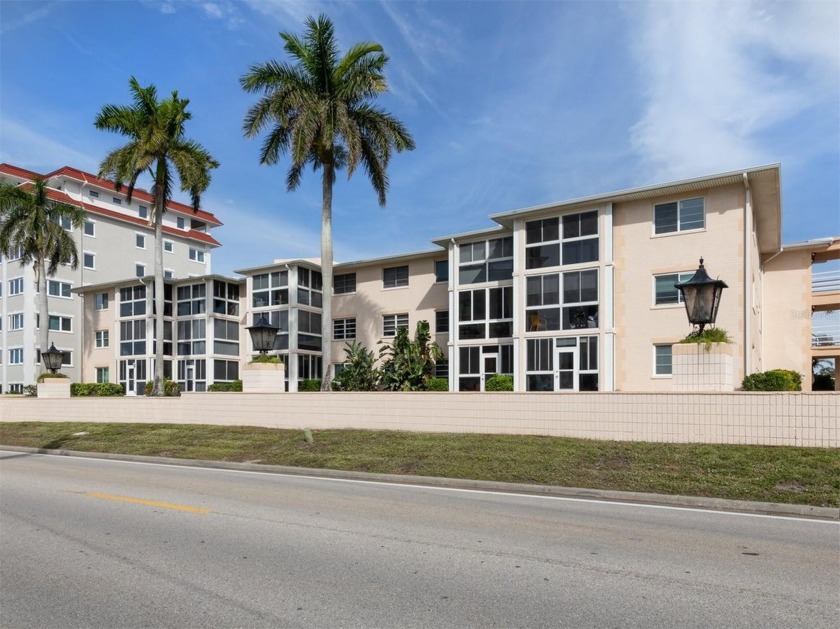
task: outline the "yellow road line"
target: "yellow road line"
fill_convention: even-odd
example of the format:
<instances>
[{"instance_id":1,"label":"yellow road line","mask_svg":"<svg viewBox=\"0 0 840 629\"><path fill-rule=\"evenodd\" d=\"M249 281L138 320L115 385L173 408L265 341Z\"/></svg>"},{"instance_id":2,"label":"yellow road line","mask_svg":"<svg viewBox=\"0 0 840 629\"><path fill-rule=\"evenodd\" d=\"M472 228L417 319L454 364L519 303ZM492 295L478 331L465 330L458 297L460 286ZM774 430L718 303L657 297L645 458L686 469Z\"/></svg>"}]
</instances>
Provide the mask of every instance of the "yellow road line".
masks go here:
<instances>
[{"instance_id":1,"label":"yellow road line","mask_svg":"<svg viewBox=\"0 0 840 629\"><path fill-rule=\"evenodd\" d=\"M129 497L106 494L95 492L83 492L83 495L91 497L120 502L129 503L175 510L194 513L205 514L210 513L210 509L147 500Z\"/></svg>"}]
</instances>

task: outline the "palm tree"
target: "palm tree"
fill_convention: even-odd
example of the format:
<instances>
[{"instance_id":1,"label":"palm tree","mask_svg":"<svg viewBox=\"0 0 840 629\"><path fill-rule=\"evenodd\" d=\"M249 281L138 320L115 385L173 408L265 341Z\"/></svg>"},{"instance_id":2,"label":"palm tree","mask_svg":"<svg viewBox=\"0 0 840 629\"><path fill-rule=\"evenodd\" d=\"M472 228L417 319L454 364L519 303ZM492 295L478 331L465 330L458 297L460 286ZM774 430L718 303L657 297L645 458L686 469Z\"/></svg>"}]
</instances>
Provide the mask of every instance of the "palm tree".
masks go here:
<instances>
[{"instance_id":1,"label":"palm tree","mask_svg":"<svg viewBox=\"0 0 840 629\"><path fill-rule=\"evenodd\" d=\"M200 197L211 181L210 171L220 165L200 144L184 136L184 125L192 116L185 110L190 100L179 98L177 91L173 91L170 98L158 101L155 85L142 88L135 78L131 77L129 86L133 101L131 106L105 105L97 116L94 123L96 128L118 133L130 139L126 145L109 153L100 165L99 177L113 179L117 190L127 183L127 201L130 203L138 177L146 172L153 181L151 192L154 199L150 218L155 230L155 263L154 267L155 307L154 312L156 348L153 395L164 395L163 378L164 295L162 225L163 215L172 197L175 173L180 181L182 191L189 192L194 212L200 209Z\"/></svg>"},{"instance_id":2,"label":"palm tree","mask_svg":"<svg viewBox=\"0 0 840 629\"><path fill-rule=\"evenodd\" d=\"M276 164L282 153L290 153L291 163L286 179L287 190L292 191L300 184L303 171L307 165L322 172L321 258L323 285L322 342L323 363L322 390L329 391L332 331L331 308L333 265L332 236L332 191L337 171L346 166L349 178L361 163L377 195L380 206L385 206L388 185L387 168L392 150L413 150L414 141L404 125L390 114L371 103L378 94L388 89L383 71L388 59L380 45L375 43L359 43L351 47L343 57L339 56L332 22L323 14L317 18L309 17L305 23L307 30L303 38L287 33L280 33L286 52L295 64L273 62L252 65L239 82L246 92L263 94L247 112L243 125L244 136L251 139L268 129L260 155L260 164Z\"/></svg>"},{"instance_id":3,"label":"palm tree","mask_svg":"<svg viewBox=\"0 0 840 629\"><path fill-rule=\"evenodd\" d=\"M47 181L38 177L32 183L19 186L8 183L0 183L0 253L8 258L20 257L21 266L32 264L38 291L38 302L39 320L38 341L41 351L48 350L49 324L48 295L46 278L54 276L60 264L69 264L74 271L78 266L78 252L71 232L64 229L62 223L76 229L83 228L86 213L80 208L49 199Z\"/></svg>"}]
</instances>

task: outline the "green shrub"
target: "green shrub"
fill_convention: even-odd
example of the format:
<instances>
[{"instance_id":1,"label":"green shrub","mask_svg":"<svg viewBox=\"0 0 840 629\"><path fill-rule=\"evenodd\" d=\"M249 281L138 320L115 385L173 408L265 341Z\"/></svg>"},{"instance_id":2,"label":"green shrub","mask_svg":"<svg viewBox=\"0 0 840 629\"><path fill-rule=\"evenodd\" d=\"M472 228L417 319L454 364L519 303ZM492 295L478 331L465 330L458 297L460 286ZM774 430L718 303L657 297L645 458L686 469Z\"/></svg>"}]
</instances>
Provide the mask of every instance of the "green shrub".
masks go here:
<instances>
[{"instance_id":1,"label":"green shrub","mask_svg":"<svg viewBox=\"0 0 840 629\"><path fill-rule=\"evenodd\" d=\"M45 380L58 379L67 379L68 377L67 375L60 373L44 372L37 377L37 382L42 384Z\"/></svg>"},{"instance_id":2,"label":"green shrub","mask_svg":"<svg viewBox=\"0 0 840 629\"><path fill-rule=\"evenodd\" d=\"M119 396L124 396L125 392L122 385L115 383L72 383L70 387L70 394L74 397L81 397L94 396L98 397Z\"/></svg>"},{"instance_id":3,"label":"green shrub","mask_svg":"<svg viewBox=\"0 0 840 629\"><path fill-rule=\"evenodd\" d=\"M176 382L166 379L164 381L164 396L169 397L179 397L181 393L180 385ZM144 388L144 395L151 396L153 389L153 381L147 381Z\"/></svg>"},{"instance_id":4,"label":"green shrub","mask_svg":"<svg viewBox=\"0 0 840 629\"><path fill-rule=\"evenodd\" d=\"M443 391L445 392L449 390L449 384L447 379L443 378L435 377L430 377L426 382L426 390L431 391Z\"/></svg>"},{"instance_id":5,"label":"green shrub","mask_svg":"<svg viewBox=\"0 0 840 629\"><path fill-rule=\"evenodd\" d=\"M215 383L208 386L208 391L223 392L242 392L242 380L236 380L232 382L225 382Z\"/></svg>"},{"instance_id":6,"label":"green shrub","mask_svg":"<svg viewBox=\"0 0 840 629\"><path fill-rule=\"evenodd\" d=\"M275 355L261 354L257 355L253 357L249 364L261 363L270 364L279 364L281 361L279 357Z\"/></svg>"},{"instance_id":7,"label":"green shrub","mask_svg":"<svg viewBox=\"0 0 840 629\"><path fill-rule=\"evenodd\" d=\"M485 391L491 392L500 391L513 391L513 378L511 375L497 374L487 378L485 385Z\"/></svg>"},{"instance_id":8,"label":"green shrub","mask_svg":"<svg viewBox=\"0 0 840 629\"><path fill-rule=\"evenodd\" d=\"M685 344L690 343L704 343L708 345L712 343L731 343L732 341L725 329L721 328L707 328L700 334L690 334L678 342Z\"/></svg>"},{"instance_id":9,"label":"green shrub","mask_svg":"<svg viewBox=\"0 0 840 629\"><path fill-rule=\"evenodd\" d=\"M31 397L37 397L37 385L25 385L22 389L23 395Z\"/></svg>"},{"instance_id":10,"label":"green shrub","mask_svg":"<svg viewBox=\"0 0 840 629\"><path fill-rule=\"evenodd\" d=\"M801 374L791 370L776 369L768 371L755 373L744 378L742 382L742 389L745 391L801 391Z\"/></svg>"},{"instance_id":11,"label":"green shrub","mask_svg":"<svg viewBox=\"0 0 840 629\"><path fill-rule=\"evenodd\" d=\"M315 392L320 391L321 387L321 379L305 379L300 382L298 389L299 392Z\"/></svg>"}]
</instances>

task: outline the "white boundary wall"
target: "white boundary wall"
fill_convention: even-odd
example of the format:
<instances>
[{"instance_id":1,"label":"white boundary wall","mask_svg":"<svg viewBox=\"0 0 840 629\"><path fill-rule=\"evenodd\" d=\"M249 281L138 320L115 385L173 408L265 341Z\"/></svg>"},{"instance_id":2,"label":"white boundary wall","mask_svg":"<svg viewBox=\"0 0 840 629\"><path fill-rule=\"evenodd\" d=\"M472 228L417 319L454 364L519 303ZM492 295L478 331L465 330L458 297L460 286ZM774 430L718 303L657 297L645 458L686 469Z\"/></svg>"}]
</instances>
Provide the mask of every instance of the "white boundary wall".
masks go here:
<instances>
[{"instance_id":1,"label":"white boundary wall","mask_svg":"<svg viewBox=\"0 0 840 629\"><path fill-rule=\"evenodd\" d=\"M840 393L526 393L333 393L266 394L232 393L195 393L176 398L74 398L58 400L7 396L0 397L0 421L136 422L141 423L208 424L300 429L356 428L360 429L468 433L525 434L626 441L783 445L840 448Z\"/></svg>"}]
</instances>

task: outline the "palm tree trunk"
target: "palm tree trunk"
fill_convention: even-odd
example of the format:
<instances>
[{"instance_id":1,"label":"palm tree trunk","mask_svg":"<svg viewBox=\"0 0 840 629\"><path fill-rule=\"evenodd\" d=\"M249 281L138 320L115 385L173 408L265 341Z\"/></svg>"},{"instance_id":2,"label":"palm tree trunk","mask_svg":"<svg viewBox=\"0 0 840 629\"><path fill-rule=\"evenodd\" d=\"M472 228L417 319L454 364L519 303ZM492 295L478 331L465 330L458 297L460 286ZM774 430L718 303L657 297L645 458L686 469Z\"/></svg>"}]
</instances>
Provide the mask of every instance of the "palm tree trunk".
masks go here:
<instances>
[{"instance_id":1,"label":"palm tree trunk","mask_svg":"<svg viewBox=\"0 0 840 629\"><path fill-rule=\"evenodd\" d=\"M163 265L162 219L165 205L163 197L163 185L155 185L155 241L154 264L154 318L155 356L153 396L164 396L164 364L163 357L164 335L164 288Z\"/></svg>"},{"instance_id":2,"label":"palm tree trunk","mask_svg":"<svg viewBox=\"0 0 840 629\"><path fill-rule=\"evenodd\" d=\"M334 174L333 164L325 164L323 170L322 188L323 196L321 236L322 299L322 368L321 391L331 391L331 362L332 328L331 305L333 290L333 254L332 231L332 193Z\"/></svg>"},{"instance_id":3,"label":"palm tree trunk","mask_svg":"<svg viewBox=\"0 0 840 629\"><path fill-rule=\"evenodd\" d=\"M36 258L33 265L37 289L37 304L39 313L38 348L41 352L49 350L49 322L48 299L46 277L43 258ZM39 362L40 369L35 370L39 373L44 372L43 360Z\"/></svg>"}]
</instances>

